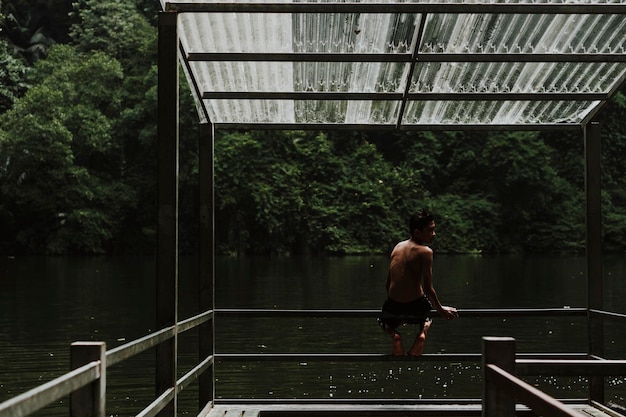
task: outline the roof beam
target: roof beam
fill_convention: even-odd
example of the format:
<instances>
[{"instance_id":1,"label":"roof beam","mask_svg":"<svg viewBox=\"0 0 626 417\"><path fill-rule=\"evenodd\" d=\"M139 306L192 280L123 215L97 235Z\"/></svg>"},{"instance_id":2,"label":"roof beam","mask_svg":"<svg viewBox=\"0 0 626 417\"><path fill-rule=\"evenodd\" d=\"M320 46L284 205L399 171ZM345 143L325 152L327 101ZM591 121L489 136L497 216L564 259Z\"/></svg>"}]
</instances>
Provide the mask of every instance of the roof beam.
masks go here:
<instances>
[{"instance_id":1,"label":"roof beam","mask_svg":"<svg viewBox=\"0 0 626 417\"><path fill-rule=\"evenodd\" d=\"M413 58L411 53L243 53L191 52L187 54L188 61L193 62L237 62L241 61L248 62L400 62L411 62ZM444 53L418 53L417 62L549 62L616 63L622 62L626 63L626 51L619 53Z\"/></svg>"},{"instance_id":2,"label":"roof beam","mask_svg":"<svg viewBox=\"0 0 626 417\"><path fill-rule=\"evenodd\" d=\"M415 31L411 44L412 57L412 61L408 71L404 71L402 83L404 86L403 97L398 114L396 122L396 128L400 128L403 120L407 104L408 97L411 87L411 81L413 78L413 74L415 70L417 58L419 53L419 45L421 45L424 34L424 29L426 26L427 14L422 14L420 19L419 30Z\"/></svg>"},{"instance_id":3,"label":"roof beam","mask_svg":"<svg viewBox=\"0 0 626 417\"><path fill-rule=\"evenodd\" d=\"M313 123L305 124L293 122L295 123L216 123L214 128L222 130L312 130L316 131L341 130L372 130L393 131L397 130L406 131L562 131L581 130L581 125L577 123L508 124L459 124L403 124L399 127L394 124L354 124L332 123Z\"/></svg>"},{"instance_id":4,"label":"roof beam","mask_svg":"<svg viewBox=\"0 0 626 417\"><path fill-rule=\"evenodd\" d=\"M523 92L519 93L507 92L472 92L450 93L434 93L410 93L406 95L407 101L511 101L515 100L530 101L542 100L547 101L589 101L606 100L610 97L605 93L572 93L550 92ZM401 93L377 92L329 92L307 91L296 92L223 91L219 92L203 92L202 99L237 99L260 100L365 100L385 101L395 101L402 100L405 95Z\"/></svg>"},{"instance_id":5,"label":"roof beam","mask_svg":"<svg viewBox=\"0 0 626 417\"><path fill-rule=\"evenodd\" d=\"M440 13L521 14L626 14L626 3L448 3L444 2L432 3L370 3L366 2L358 3L340 3L336 2L322 3L309 2L295 3L207 3L185 2L166 2L165 7L167 11L226 13L236 12L243 13Z\"/></svg>"},{"instance_id":6,"label":"roof beam","mask_svg":"<svg viewBox=\"0 0 626 417\"><path fill-rule=\"evenodd\" d=\"M212 53L190 52L188 55L188 61L226 61L230 62L234 61L275 62L410 62L412 58L411 53L305 53Z\"/></svg>"}]
</instances>

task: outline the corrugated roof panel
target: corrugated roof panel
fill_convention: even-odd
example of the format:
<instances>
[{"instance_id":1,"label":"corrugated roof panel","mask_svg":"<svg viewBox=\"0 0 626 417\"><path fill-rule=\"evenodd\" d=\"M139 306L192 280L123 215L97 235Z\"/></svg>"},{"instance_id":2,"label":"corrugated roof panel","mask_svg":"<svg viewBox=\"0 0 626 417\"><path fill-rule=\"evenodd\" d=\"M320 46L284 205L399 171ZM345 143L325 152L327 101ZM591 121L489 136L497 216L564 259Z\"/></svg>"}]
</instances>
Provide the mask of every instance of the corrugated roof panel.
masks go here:
<instances>
[{"instance_id":1,"label":"corrugated roof panel","mask_svg":"<svg viewBox=\"0 0 626 417\"><path fill-rule=\"evenodd\" d=\"M432 125L533 125L581 123L613 94L626 77L626 4L625 0L536 1L494 0L489 3L459 0L446 2L397 0L353 1L314 1L194 0L187 2L173 2L181 12L179 18L179 33L188 80L197 87L198 102L213 123L263 125L346 124L399 126ZM556 6L547 13L544 6Z\"/></svg>"},{"instance_id":2,"label":"corrugated roof panel","mask_svg":"<svg viewBox=\"0 0 626 417\"><path fill-rule=\"evenodd\" d=\"M290 124L297 123L294 108L295 104L293 100L261 100L231 99L227 100L211 99L213 100L203 100L213 121L216 116L221 123L263 124Z\"/></svg>"},{"instance_id":3,"label":"corrugated roof panel","mask_svg":"<svg viewBox=\"0 0 626 417\"><path fill-rule=\"evenodd\" d=\"M535 125L539 128L541 124L570 123L580 123L597 102L545 101L518 100L513 101L409 101L402 124L411 125L417 125L421 124L430 125L436 124L453 125L457 124L466 125L511 125L516 124Z\"/></svg>"},{"instance_id":4,"label":"corrugated roof panel","mask_svg":"<svg viewBox=\"0 0 626 417\"><path fill-rule=\"evenodd\" d=\"M395 92L402 93L405 87L404 82L410 66L406 63L372 62L293 62L294 76L291 86L292 91L347 92Z\"/></svg>"},{"instance_id":5,"label":"corrugated roof panel","mask_svg":"<svg viewBox=\"0 0 626 417\"><path fill-rule=\"evenodd\" d=\"M410 90L412 93L439 92L443 93L474 92L515 93L551 92L556 93L579 93L583 92L608 93L616 81L625 76L626 63L583 63L569 62L547 63L504 63L500 62L484 63L428 63L418 63L414 72Z\"/></svg>"},{"instance_id":6,"label":"corrugated roof panel","mask_svg":"<svg viewBox=\"0 0 626 417\"><path fill-rule=\"evenodd\" d=\"M292 19L290 14L284 14L262 13L258 14L242 13L186 13L179 16L181 42L187 52L236 52L259 53L293 52L292 43L293 39L292 26Z\"/></svg>"},{"instance_id":7,"label":"corrugated roof panel","mask_svg":"<svg viewBox=\"0 0 626 417\"><path fill-rule=\"evenodd\" d=\"M357 100L322 100L318 101L310 100L298 100L296 103L296 118L298 122L329 124L376 124L391 125L395 124L398 116L399 108L399 102L387 101Z\"/></svg>"}]
</instances>

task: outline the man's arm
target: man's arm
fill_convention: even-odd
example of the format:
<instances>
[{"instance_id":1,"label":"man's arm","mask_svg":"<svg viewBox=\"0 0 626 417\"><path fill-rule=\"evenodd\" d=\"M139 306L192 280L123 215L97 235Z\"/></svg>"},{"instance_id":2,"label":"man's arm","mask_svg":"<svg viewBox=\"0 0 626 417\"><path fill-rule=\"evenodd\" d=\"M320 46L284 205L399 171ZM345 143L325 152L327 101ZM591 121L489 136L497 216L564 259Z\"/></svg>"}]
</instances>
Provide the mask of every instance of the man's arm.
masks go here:
<instances>
[{"instance_id":1,"label":"man's arm","mask_svg":"<svg viewBox=\"0 0 626 417\"><path fill-rule=\"evenodd\" d=\"M432 276L433 254L432 250L426 246L422 259L422 270L421 272L423 289L424 293L428 298L433 306L441 316L447 319L458 317L458 313L454 307L443 306L439 300L434 287Z\"/></svg>"}]
</instances>

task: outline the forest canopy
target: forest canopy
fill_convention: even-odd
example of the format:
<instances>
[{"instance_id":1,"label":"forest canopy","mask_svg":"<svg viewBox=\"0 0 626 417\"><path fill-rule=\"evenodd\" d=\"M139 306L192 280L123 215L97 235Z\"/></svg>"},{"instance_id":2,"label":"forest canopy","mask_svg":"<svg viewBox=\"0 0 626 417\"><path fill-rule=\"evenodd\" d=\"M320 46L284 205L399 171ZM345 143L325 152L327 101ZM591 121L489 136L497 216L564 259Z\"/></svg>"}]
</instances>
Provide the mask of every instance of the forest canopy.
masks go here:
<instances>
[{"instance_id":1,"label":"forest canopy","mask_svg":"<svg viewBox=\"0 0 626 417\"><path fill-rule=\"evenodd\" d=\"M398 240L408 237L406 219L415 211L424 207L436 213L437 226L436 250L451 253L576 253L584 250L585 230L583 132L404 132L218 131L215 141L216 244L218 253L242 255L387 253ZM0 7L0 169L0 252L7 254L149 254L154 252L156 219L156 17L159 5L156 0L3 0ZM626 190L624 186L626 143L625 97L622 90L600 113L603 157L603 230L605 251L618 252L626 250ZM198 209L197 117L191 96L181 76L180 247L189 254L196 249Z\"/></svg>"}]
</instances>

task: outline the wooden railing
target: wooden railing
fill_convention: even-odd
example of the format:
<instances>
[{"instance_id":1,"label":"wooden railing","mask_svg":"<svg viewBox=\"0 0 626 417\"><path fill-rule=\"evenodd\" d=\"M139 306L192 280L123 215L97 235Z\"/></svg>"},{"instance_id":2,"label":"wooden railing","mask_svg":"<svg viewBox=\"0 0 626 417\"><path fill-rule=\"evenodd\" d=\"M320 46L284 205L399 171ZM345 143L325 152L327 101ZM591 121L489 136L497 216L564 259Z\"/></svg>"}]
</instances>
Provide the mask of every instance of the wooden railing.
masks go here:
<instances>
[{"instance_id":1,"label":"wooden railing","mask_svg":"<svg viewBox=\"0 0 626 417\"><path fill-rule=\"evenodd\" d=\"M483 337L483 417L516 417L516 401L529 406L535 414L556 417L583 417L588 415L579 412L543 392L519 378L515 374L528 375L542 375L571 376L578 375L599 376L626 375L626 360L604 360L598 359L572 360L516 359L515 339L507 337Z\"/></svg>"},{"instance_id":2,"label":"wooden railing","mask_svg":"<svg viewBox=\"0 0 626 417\"><path fill-rule=\"evenodd\" d=\"M76 342L71 345L71 371L63 375L0 404L0 417L17 417L28 416L64 397L70 396L70 416L105 416L106 369L167 341L181 333L195 328L218 317L375 317L381 314L378 310L270 310L248 309L218 309L205 312L115 348L107 351L104 342ZM581 360L582 354L565 354L533 354L519 355L514 365L501 367L501 361L484 360L485 381L492 385L496 380L498 389L485 384L483 402L485 407L503 403L499 398L504 387L533 405L540 400L544 403L550 403L545 397L518 380L512 375L515 370L522 375L536 371L549 372L564 375L580 374L595 375L626 375L626 361ZM215 353L201 359L199 363L177 380L175 385L166 390L137 415L142 417L155 416L172 402L178 393L214 366L214 361L245 360L263 361L302 360L333 361L401 361L410 359L382 354L225 354ZM460 310L462 317L586 316L589 310L582 308L556 308L552 309L494 309ZM452 361L480 361L481 354L452 353L448 354L426 355L421 360ZM204 416L213 404L213 398L201 407L199 414ZM492 403L484 400L494 395L499 400ZM615 313L598 312L594 314L606 314L610 319ZM484 352L482 358L491 357ZM491 414L501 417L505 414Z\"/></svg>"}]
</instances>

